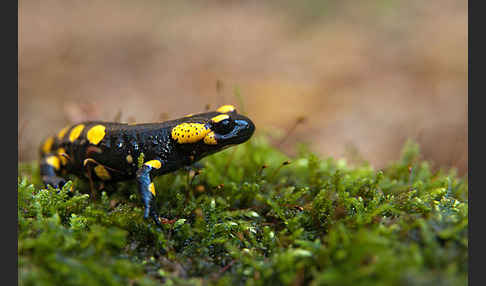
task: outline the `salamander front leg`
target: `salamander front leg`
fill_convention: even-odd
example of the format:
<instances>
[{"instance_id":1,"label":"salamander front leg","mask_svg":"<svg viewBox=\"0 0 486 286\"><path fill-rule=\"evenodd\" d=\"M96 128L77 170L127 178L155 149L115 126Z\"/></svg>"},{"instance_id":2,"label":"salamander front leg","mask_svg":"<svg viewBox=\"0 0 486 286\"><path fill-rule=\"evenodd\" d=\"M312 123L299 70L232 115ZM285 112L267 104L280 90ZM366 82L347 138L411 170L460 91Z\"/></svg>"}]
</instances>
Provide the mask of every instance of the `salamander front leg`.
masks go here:
<instances>
[{"instance_id":1,"label":"salamander front leg","mask_svg":"<svg viewBox=\"0 0 486 286\"><path fill-rule=\"evenodd\" d=\"M151 171L155 169L159 169L162 165L161 160L152 160L144 163L141 168L137 170L136 177L137 182L140 195L145 208L144 214L144 218L147 219L151 216L157 225L161 227L161 224L157 209L155 202L156 191L153 183L151 179Z\"/></svg>"},{"instance_id":2,"label":"salamander front leg","mask_svg":"<svg viewBox=\"0 0 486 286\"><path fill-rule=\"evenodd\" d=\"M57 176L56 171L60 170L61 163L59 157L55 155L48 155L41 159L40 168L40 172L42 180L45 185L50 185L54 188L62 188L66 182L65 179Z\"/></svg>"}]
</instances>

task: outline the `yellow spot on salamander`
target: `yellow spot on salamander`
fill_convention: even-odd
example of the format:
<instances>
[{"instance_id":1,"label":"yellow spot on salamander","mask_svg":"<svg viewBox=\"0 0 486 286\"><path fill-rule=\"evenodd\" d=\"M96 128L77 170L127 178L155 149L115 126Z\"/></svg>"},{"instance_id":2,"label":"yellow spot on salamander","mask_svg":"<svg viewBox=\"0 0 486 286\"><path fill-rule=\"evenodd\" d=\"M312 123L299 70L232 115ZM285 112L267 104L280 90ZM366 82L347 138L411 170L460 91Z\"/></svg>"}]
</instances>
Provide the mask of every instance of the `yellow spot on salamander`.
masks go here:
<instances>
[{"instance_id":1,"label":"yellow spot on salamander","mask_svg":"<svg viewBox=\"0 0 486 286\"><path fill-rule=\"evenodd\" d=\"M50 152L51 150L51 148L54 142L54 138L52 137L48 137L50 138L46 139L43 145L42 149L44 154L46 154Z\"/></svg>"},{"instance_id":2,"label":"yellow spot on salamander","mask_svg":"<svg viewBox=\"0 0 486 286\"><path fill-rule=\"evenodd\" d=\"M65 127L59 131L59 133L57 135L58 139L61 140L62 140L69 129L69 126L67 126Z\"/></svg>"},{"instance_id":3,"label":"yellow spot on salamander","mask_svg":"<svg viewBox=\"0 0 486 286\"><path fill-rule=\"evenodd\" d=\"M89 129L86 135L88 140L91 144L97 145L104 137L106 133L105 132L106 127L102 125L97 125Z\"/></svg>"},{"instance_id":4,"label":"yellow spot on salamander","mask_svg":"<svg viewBox=\"0 0 486 286\"><path fill-rule=\"evenodd\" d=\"M110 180L111 178L111 177L107 169L101 165L97 165L94 169L95 173L100 179L105 180Z\"/></svg>"},{"instance_id":5,"label":"yellow spot on salamander","mask_svg":"<svg viewBox=\"0 0 486 286\"><path fill-rule=\"evenodd\" d=\"M133 164L133 158L130 154L126 156L126 159L127 163L131 164L132 162Z\"/></svg>"},{"instance_id":6,"label":"yellow spot on salamander","mask_svg":"<svg viewBox=\"0 0 486 286\"><path fill-rule=\"evenodd\" d=\"M61 169L60 168L60 161L58 157L56 156L50 156L46 158L46 161L48 165L52 166L57 170Z\"/></svg>"},{"instance_id":7,"label":"yellow spot on salamander","mask_svg":"<svg viewBox=\"0 0 486 286\"><path fill-rule=\"evenodd\" d=\"M83 125L85 124L81 124L79 125L78 125L72 129L69 135L69 138L70 142L74 142L81 134L85 126Z\"/></svg>"},{"instance_id":8,"label":"yellow spot on salamander","mask_svg":"<svg viewBox=\"0 0 486 286\"><path fill-rule=\"evenodd\" d=\"M194 115L194 113L191 113L184 116L185 117L190 117Z\"/></svg>"},{"instance_id":9,"label":"yellow spot on salamander","mask_svg":"<svg viewBox=\"0 0 486 286\"><path fill-rule=\"evenodd\" d=\"M161 167L161 162L158 160L151 160L144 163L144 164L153 168L158 169Z\"/></svg>"},{"instance_id":10,"label":"yellow spot on salamander","mask_svg":"<svg viewBox=\"0 0 486 286\"><path fill-rule=\"evenodd\" d=\"M205 137L205 135L212 131L203 124L199 123L181 123L173 128L171 132L172 139L176 140L179 144L190 143L194 143L199 141Z\"/></svg>"},{"instance_id":11,"label":"yellow spot on salamander","mask_svg":"<svg viewBox=\"0 0 486 286\"><path fill-rule=\"evenodd\" d=\"M65 149L61 147L62 148L58 148L57 153L60 156L58 156L60 159L61 163L63 166L67 164L67 154Z\"/></svg>"},{"instance_id":12,"label":"yellow spot on salamander","mask_svg":"<svg viewBox=\"0 0 486 286\"><path fill-rule=\"evenodd\" d=\"M221 115L216 116L212 118L211 117L212 122L217 123L221 121L229 118L229 115L225 114L221 114Z\"/></svg>"},{"instance_id":13,"label":"yellow spot on salamander","mask_svg":"<svg viewBox=\"0 0 486 286\"><path fill-rule=\"evenodd\" d=\"M217 110L217 112L223 113L227 113L235 111L237 109L232 105L224 105L220 107Z\"/></svg>"},{"instance_id":14,"label":"yellow spot on salamander","mask_svg":"<svg viewBox=\"0 0 486 286\"><path fill-rule=\"evenodd\" d=\"M210 132L210 133L206 135L204 139L204 143L210 145L216 145L217 143L214 132Z\"/></svg>"},{"instance_id":15,"label":"yellow spot on salamander","mask_svg":"<svg viewBox=\"0 0 486 286\"><path fill-rule=\"evenodd\" d=\"M156 195L155 188L153 183L154 182L150 183L149 187L149 191L155 196Z\"/></svg>"}]
</instances>

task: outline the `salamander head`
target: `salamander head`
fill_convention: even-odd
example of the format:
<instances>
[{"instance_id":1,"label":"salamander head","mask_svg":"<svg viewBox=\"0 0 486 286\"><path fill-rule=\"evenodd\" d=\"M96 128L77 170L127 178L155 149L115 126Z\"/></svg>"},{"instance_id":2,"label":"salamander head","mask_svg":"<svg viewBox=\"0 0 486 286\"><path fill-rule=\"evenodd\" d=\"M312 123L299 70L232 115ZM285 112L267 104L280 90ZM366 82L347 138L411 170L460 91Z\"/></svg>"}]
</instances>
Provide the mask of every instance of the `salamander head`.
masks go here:
<instances>
[{"instance_id":1,"label":"salamander head","mask_svg":"<svg viewBox=\"0 0 486 286\"><path fill-rule=\"evenodd\" d=\"M235 108L230 105L224 105L215 111L191 115L175 121L177 124L171 129L171 136L176 142L189 148L193 148L198 151L199 155L204 156L234 145L240 144L251 138L255 130L255 125L248 117L238 114Z\"/></svg>"},{"instance_id":2,"label":"salamander head","mask_svg":"<svg viewBox=\"0 0 486 286\"><path fill-rule=\"evenodd\" d=\"M254 124L248 117L234 113L229 114L221 114L211 118L210 124L212 132L205 136L206 141L204 142L210 144L215 141L216 145L223 146L240 144L248 140L253 135L255 128Z\"/></svg>"}]
</instances>

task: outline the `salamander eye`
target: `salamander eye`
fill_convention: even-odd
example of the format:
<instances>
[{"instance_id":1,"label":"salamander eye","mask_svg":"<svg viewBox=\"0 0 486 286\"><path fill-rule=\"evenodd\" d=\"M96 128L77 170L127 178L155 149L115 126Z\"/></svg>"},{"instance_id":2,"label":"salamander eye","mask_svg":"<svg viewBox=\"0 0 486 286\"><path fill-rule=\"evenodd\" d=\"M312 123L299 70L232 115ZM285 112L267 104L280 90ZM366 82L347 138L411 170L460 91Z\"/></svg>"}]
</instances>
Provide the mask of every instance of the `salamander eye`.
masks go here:
<instances>
[{"instance_id":1,"label":"salamander eye","mask_svg":"<svg viewBox=\"0 0 486 286\"><path fill-rule=\"evenodd\" d=\"M234 127L234 122L231 118L227 118L216 123L214 123L214 128L217 134L226 134L232 131Z\"/></svg>"}]
</instances>

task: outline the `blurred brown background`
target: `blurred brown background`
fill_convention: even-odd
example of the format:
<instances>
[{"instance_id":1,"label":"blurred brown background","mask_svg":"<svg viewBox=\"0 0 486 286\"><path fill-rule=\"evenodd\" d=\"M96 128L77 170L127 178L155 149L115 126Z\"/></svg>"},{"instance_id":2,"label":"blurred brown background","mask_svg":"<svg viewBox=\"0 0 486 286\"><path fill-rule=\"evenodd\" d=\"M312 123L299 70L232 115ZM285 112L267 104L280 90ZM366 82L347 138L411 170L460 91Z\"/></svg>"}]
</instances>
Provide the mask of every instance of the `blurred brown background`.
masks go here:
<instances>
[{"instance_id":1,"label":"blurred brown background","mask_svg":"<svg viewBox=\"0 0 486 286\"><path fill-rule=\"evenodd\" d=\"M208 104L213 108L224 103L240 104L234 91L241 93L246 111L260 130L276 131L284 135L301 115L306 118L279 147L289 154L296 154L295 142L308 142L313 150L324 156L351 158L357 153L379 169L389 160L398 158L400 149L408 137L420 142L425 159L433 161L435 166L456 166L461 174L467 173L468 152L467 143L467 86L468 82L467 57L468 26L467 1L454 0L358 1L99 1L20 0L19 5L19 152L21 161L36 159L38 145L42 139L71 122L88 119L113 120L120 111L122 121L151 121L175 117L204 110Z\"/></svg>"}]
</instances>

